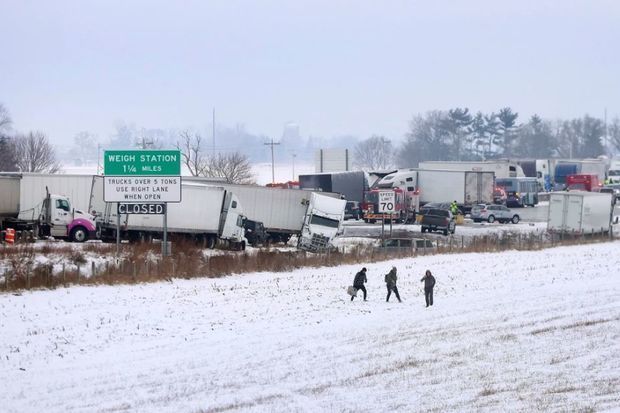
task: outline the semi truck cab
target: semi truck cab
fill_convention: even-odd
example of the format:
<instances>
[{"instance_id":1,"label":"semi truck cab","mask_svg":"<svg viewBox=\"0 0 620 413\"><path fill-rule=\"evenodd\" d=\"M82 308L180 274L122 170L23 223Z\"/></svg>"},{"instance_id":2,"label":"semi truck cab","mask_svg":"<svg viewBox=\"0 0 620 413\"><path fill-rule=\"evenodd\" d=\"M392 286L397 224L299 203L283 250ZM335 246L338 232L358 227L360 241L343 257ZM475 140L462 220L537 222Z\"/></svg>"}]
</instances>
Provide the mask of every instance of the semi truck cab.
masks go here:
<instances>
[{"instance_id":1,"label":"semi truck cab","mask_svg":"<svg viewBox=\"0 0 620 413\"><path fill-rule=\"evenodd\" d=\"M69 199L64 196L48 194L43 201L40 215L38 220L39 232L39 236L50 236L68 239L75 242L83 242L96 236L96 230L95 217L76 209L72 208Z\"/></svg>"},{"instance_id":2,"label":"semi truck cab","mask_svg":"<svg viewBox=\"0 0 620 413\"><path fill-rule=\"evenodd\" d=\"M308 206L307 212L304 218L304 222L298 244L298 248L304 250L312 252L322 252L329 248L334 237L338 235L344 216L344 212L346 200L343 200L312 193Z\"/></svg>"}]
</instances>

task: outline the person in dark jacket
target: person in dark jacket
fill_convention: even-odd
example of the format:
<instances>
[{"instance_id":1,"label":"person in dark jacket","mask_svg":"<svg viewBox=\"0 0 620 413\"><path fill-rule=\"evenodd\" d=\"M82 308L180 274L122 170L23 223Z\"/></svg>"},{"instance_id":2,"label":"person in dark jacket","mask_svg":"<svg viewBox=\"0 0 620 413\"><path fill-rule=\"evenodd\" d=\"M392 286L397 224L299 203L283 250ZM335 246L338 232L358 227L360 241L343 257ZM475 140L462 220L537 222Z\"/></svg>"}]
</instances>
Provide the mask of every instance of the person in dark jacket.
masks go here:
<instances>
[{"instance_id":1,"label":"person in dark jacket","mask_svg":"<svg viewBox=\"0 0 620 413\"><path fill-rule=\"evenodd\" d=\"M392 267L392 268L388 274L386 274L385 279L386 284L387 292L386 302L389 302L392 291L396 294L395 295L399 302L402 302L396 285L397 279L397 274L396 276L397 271L396 267Z\"/></svg>"},{"instance_id":2,"label":"person in dark jacket","mask_svg":"<svg viewBox=\"0 0 620 413\"><path fill-rule=\"evenodd\" d=\"M364 267L356 274L354 279L353 286L357 293L357 290L362 290L364 295L363 296L364 301L367 301L367 291L364 285L367 281L366 271L368 270ZM356 294L351 296L351 302L355 298Z\"/></svg>"},{"instance_id":3,"label":"person in dark jacket","mask_svg":"<svg viewBox=\"0 0 620 413\"><path fill-rule=\"evenodd\" d=\"M432 274L430 270L426 270L425 276L421 280L421 282L424 282L424 288L426 304L426 308L433 305L433 289L436 281Z\"/></svg>"}]
</instances>

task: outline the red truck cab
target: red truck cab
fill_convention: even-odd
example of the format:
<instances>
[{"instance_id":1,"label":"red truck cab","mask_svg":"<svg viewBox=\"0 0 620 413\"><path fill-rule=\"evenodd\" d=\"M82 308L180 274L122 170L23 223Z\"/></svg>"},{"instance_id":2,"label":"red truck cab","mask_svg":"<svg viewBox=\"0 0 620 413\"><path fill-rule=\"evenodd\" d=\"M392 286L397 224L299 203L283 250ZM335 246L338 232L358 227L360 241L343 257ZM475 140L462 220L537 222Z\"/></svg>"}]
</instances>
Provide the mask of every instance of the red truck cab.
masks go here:
<instances>
[{"instance_id":1,"label":"red truck cab","mask_svg":"<svg viewBox=\"0 0 620 413\"><path fill-rule=\"evenodd\" d=\"M598 179L598 176L593 174L575 174L573 175L568 175L566 178L566 190L580 190L592 192L596 188L602 186Z\"/></svg>"}]
</instances>

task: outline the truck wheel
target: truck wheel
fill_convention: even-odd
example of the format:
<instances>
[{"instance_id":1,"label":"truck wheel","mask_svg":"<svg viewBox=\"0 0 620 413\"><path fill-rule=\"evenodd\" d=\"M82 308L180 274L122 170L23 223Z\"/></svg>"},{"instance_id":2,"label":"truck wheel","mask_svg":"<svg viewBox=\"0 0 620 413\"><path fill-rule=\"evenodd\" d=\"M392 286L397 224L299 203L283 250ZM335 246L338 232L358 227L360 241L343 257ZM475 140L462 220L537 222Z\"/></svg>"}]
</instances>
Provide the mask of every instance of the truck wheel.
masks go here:
<instances>
[{"instance_id":1,"label":"truck wheel","mask_svg":"<svg viewBox=\"0 0 620 413\"><path fill-rule=\"evenodd\" d=\"M71 241L80 243L84 242L89 239L88 238L88 233L84 227L79 226L74 228L71 232L70 237Z\"/></svg>"},{"instance_id":2,"label":"truck wheel","mask_svg":"<svg viewBox=\"0 0 620 413\"><path fill-rule=\"evenodd\" d=\"M443 235L446 236L448 235L448 229L444 229L443 231Z\"/></svg>"},{"instance_id":3,"label":"truck wheel","mask_svg":"<svg viewBox=\"0 0 620 413\"><path fill-rule=\"evenodd\" d=\"M208 236L207 239L207 248L210 249L214 249L216 244L216 240L215 236Z\"/></svg>"},{"instance_id":4,"label":"truck wheel","mask_svg":"<svg viewBox=\"0 0 620 413\"><path fill-rule=\"evenodd\" d=\"M492 215L490 215L487 220L489 224L490 223L493 223L495 221L495 217Z\"/></svg>"},{"instance_id":5,"label":"truck wheel","mask_svg":"<svg viewBox=\"0 0 620 413\"><path fill-rule=\"evenodd\" d=\"M421 227L421 232L424 233L426 232L426 228L425 227Z\"/></svg>"},{"instance_id":6,"label":"truck wheel","mask_svg":"<svg viewBox=\"0 0 620 413\"><path fill-rule=\"evenodd\" d=\"M514 215L511 221L513 224L517 224L520 220L520 217L518 215Z\"/></svg>"}]
</instances>

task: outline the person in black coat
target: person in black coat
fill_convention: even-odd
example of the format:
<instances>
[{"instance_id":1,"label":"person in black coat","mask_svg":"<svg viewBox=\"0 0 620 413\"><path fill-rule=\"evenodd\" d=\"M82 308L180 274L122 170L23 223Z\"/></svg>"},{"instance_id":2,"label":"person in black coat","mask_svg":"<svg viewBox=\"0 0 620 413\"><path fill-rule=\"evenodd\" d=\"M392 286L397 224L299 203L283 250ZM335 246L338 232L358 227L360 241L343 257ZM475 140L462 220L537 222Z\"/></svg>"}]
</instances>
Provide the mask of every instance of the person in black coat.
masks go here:
<instances>
[{"instance_id":1,"label":"person in black coat","mask_svg":"<svg viewBox=\"0 0 620 413\"><path fill-rule=\"evenodd\" d=\"M426 270L425 276L421 280L421 282L424 282L424 289L425 293L426 307L433 306L433 289L436 281L432 274L430 270Z\"/></svg>"},{"instance_id":2,"label":"person in black coat","mask_svg":"<svg viewBox=\"0 0 620 413\"><path fill-rule=\"evenodd\" d=\"M364 301L367 301L367 291L364 285L367 281L367 278L366 273L367 269L364 267L356 274L354 279L353 286L356 290L362 290L363 292L363 297ZM351 296L351 302L355 298L355 294Z\"/></svg>"}]
</instances>

